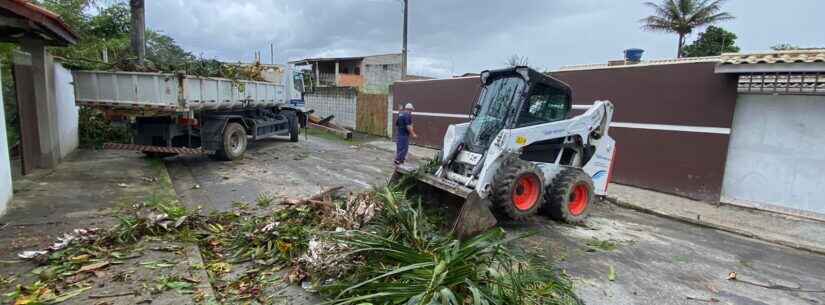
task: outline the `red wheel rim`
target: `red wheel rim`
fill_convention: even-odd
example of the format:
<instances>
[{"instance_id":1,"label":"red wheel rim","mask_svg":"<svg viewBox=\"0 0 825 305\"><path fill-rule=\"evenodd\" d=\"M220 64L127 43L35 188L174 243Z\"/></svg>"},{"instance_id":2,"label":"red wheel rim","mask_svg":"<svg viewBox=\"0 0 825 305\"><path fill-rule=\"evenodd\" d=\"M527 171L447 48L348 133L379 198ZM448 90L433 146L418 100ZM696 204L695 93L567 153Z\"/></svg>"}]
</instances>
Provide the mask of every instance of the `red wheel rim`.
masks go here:
<instances>
[{"instance_id":1,"label":"red wheel rim","mask_svg":"<svg viewBox=\"0 0 825 305\"><path fill-rule=\"evenodd\" d=\"M587 207L589 200L589 191L586 185L580 184L575 186L571 195L570 200L568 205L568 209L571 214L575 216L582 214Z\"/></svg>"},{"instance_id":2,"label":"red wheel rim","mask_svg":"<svg viewBox=\"0 0 825 305\"><path fill-rule=\"evenodd\" d=\"M523 211L529 210L534 206L535 206L539 198L540 190L540 181L535 175L525 175L518 178L512 192L512 200L516 208Z\"/></svg>"}]
</instances>

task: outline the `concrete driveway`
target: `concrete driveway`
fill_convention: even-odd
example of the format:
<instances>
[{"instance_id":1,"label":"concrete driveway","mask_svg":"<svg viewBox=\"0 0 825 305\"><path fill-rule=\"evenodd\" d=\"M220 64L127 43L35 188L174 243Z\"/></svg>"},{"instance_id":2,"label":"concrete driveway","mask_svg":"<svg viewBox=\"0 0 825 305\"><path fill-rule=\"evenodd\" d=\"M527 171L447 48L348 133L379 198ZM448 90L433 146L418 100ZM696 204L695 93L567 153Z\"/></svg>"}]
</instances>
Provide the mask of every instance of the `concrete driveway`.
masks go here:
<instances>
[{"instance_id":1,"label":"concrete driveway","mask_svg":"<svg viewBox=\"0 0 825 305\"><path fill-rule=\"evenodd\" d=\"M562 225L538 216L526 223L502 223L511 232L538 232L521 242L530 252L549 262L556 261L574 281L577 293L588 304L825 304L825 293L801 292L795 290L825 290L825 257L706 228L691 225L601 203L596 208L586 227ZM342 186L351 191L361 190L384 183L391 173L393 153L376 147L309 136L308 140L292 143L281 140L268 140L255 143L244 160L236 162L217 162L201 157L169 158L166 162L178 193L184 201L210 209L227 209L233 201L253 202L258 194L264 192L284 197L309 196L331 186ZM737 271L740 281L727 281L728 272ZM612 281L607 278L612 265L615 277ZM766 286L778 285L771 289L749 284L745 281Z\"/></svg>"},{"instance_id":2,"label":"concrete driveway","mask_svg":"<svg viewBox=\"0 0 825 305\"><path fill-rule=\"evenodd\" d=\"M230 208L233 202L242 202L253 203L259 194L264 193L279 197L296 197L313 195L327 188L341 186L350 191L362 190L383 184L393 171L393 153L357 142L338 141L310 136L308 142L302 135L301 142L294 143L279 139L268 139L250 143L250 147L243 160L231 162L219 162L200 156L191 156L167 158L166 163L176 190L183 201L206 208L222 210Z\"/></svg>"}]
</instances>

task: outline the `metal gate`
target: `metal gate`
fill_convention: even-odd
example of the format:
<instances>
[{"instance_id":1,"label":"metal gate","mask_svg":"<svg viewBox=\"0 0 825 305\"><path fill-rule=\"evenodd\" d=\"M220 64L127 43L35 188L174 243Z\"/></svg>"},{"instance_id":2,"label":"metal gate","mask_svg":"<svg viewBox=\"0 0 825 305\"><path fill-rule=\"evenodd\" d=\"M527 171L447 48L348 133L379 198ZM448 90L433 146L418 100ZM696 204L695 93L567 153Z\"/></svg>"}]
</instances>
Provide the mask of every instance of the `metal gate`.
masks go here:
<instances>
[{"instance_id":1,"label":"metal gate","mask_svg":"<svg viewBox=\"0 0 825 305\"><path fill-rule=\"evenodd\" d=\"M359 91L357 99L356 130L363 133L380 136L387 136L387 130L386 130L388 114L388 95L384 94L374 94L360 93Z\"/></svg>"},{"instance_id":2,"label":"metal gate","mask_svg":"<svg viewBox=\"0 0 825 305\"><path fill-rule=\"evenodd\" d=\"M724 177L722 193L722 201L752 205L767 208L774 206L783 209L801 210L825 214L825 206L822 199L825 195L825 178L822 174L822 170L825 166L825 135L820 131L825 130L825 121L821 118L825 110L825 96L740 94L736 106Z\"/></svg>"}]
</instances>

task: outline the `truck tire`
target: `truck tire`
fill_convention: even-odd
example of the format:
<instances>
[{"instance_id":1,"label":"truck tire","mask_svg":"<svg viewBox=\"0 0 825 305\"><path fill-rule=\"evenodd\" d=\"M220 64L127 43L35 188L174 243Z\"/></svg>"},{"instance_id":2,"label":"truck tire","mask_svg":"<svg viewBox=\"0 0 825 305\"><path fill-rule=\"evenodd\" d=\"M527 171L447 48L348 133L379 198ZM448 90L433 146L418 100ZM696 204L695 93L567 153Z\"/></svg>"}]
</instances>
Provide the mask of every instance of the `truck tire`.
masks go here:
<instances>
[{"instance_id":1,"label":"truck tire","mask_svg":"<svg viewBox=\"0 0 825 305\"><path fill-rule=\"evenodd\" d=\"M289 129L290 141L293 142L297 142L299 141L300 129L300 123L297 115L293 112L292 113L288 113L287 116L289 123Z\"/></svg>"},{"instance_id":2,"label":"truck tire","mask_svg":"<svg viewBox=\"0 0 825 305\"><path fill-rule=\"evenodd\" d=\"M556 220L572 224L581 224L588 215L595 198L593 183L591 177L578 168L566 168L556 175L552 183L548 188L544 206L541 210L540 213Z\"/></svg>"},{"instance_id":3,"label":"truck tire","mask_svg":"<svg viewBox=\"0 0 825 305\"><path fill-rule=\"evenodd\" d=\"M247 136L245 128L240 124L236 122L229 122L226 126L222 135L220 149L216 151L214 157L219 160L229 161L241 159L247 147Z\"/></svg>"},{"instance_id":4,"label":"truck tire","mask_svg":"<svg viewBox=\"0 0 825 305\"><path fill-rule=\"evenodd\" d=\"M514 220L522 220L536 213L543 203L544 183L543 173L536 165L528 161L522 160L515 156L504 160L499 168L493 181L492 194L493 203L495 210Z\"/></svg>"}]
</instances>

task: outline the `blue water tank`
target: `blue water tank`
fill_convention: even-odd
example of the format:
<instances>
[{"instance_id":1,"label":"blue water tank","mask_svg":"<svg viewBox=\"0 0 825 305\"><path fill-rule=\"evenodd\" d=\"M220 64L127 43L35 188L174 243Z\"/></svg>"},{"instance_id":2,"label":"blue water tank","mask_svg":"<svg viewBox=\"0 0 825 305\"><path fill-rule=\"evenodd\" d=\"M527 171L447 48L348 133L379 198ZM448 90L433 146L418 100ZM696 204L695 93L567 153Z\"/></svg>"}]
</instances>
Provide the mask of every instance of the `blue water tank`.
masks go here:
<instances>
[{"instance_id":1,"label":"blue water tank","mask_svg":"<svg viewBox=\"0 0 825 305\"><path fill-rule=\"evenodd\" d=\"M625 57L626 60L632 62L637 62L641 61L642 55L645 51L642 49L635 48L631 48L624 51Z\"/></svg>"}]
</instances>

